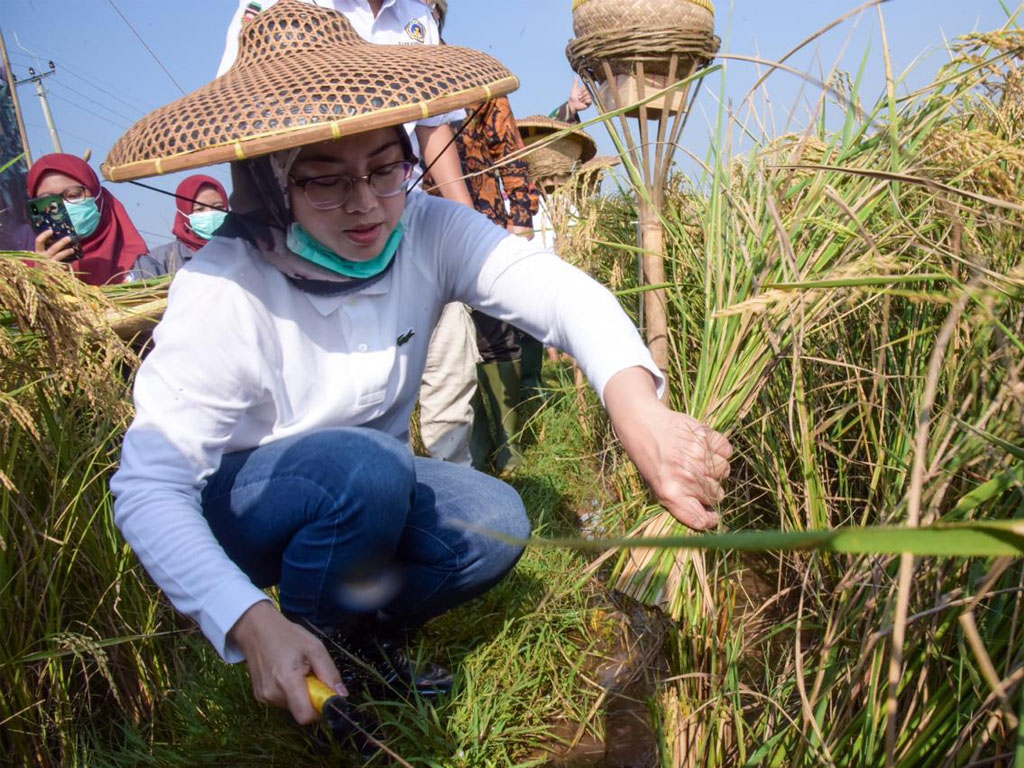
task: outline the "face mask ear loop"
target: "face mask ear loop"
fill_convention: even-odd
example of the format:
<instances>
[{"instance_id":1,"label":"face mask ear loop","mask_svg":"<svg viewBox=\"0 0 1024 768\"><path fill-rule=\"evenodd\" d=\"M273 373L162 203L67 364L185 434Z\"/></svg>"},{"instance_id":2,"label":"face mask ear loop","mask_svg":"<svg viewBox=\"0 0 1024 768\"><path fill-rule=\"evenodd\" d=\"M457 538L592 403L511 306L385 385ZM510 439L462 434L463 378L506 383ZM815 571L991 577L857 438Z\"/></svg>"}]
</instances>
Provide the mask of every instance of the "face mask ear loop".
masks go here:
<instances>
[{"instance_id":1,"label":"face mask ear loop","mask_svg":"<svg viewBox=\"0 0 1024 768\"><path fill-rule=\"evenodd\" d=\"M444 153L465 130L474 119L481 109L485 106L486 102L482 102L467 119L463 121L459 128L438 155L434 159L408 188L406 192L411 192L424 178Z\"/></svg>"}]
</instances>

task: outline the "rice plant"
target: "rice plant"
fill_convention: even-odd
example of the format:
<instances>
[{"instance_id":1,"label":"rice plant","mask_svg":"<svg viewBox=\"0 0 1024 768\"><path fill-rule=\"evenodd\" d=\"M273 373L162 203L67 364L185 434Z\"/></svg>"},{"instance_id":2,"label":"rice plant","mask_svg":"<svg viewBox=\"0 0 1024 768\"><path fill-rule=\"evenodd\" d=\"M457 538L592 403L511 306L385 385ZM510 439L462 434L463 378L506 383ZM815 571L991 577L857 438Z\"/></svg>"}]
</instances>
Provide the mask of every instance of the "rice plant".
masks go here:
<instances>
[{"instance_id":1,"label":"rice plant","mask_svg":"<svg viewBox=\"0 0 1024 768\"><path fill-rule=\"evenodd\" d=\"M154 634L174 629L167 610L112 524L112 503L107 484L129 413L128 381L135 364L134 352L112 331L109 319L119 311L101 292L83 285L57 265L26 266L16 255L1 255L0 262L0 528L0 740L0 750L16 764L74 765L88 718L140 720L149 717L169 679L172 661L154 652Z\"/></svg>"},{"instance_id":2,"label":"rice plant","mask_svg":"<svg viewBox=\"0 0 1024 768\"><path fill-rule=\"evenodd\" d=\"M1022 176L1017 65L1022 51L1019 31L966 37L932 87L900 102L893 87L866 113L850 106L841 130L825 132L823 115L804 135L767 138L742 158L728 152L735 125L722 113L715 147L697 187L702 237L694 238L678 215L665 218L674 238L673 392L676 406L727 432L739 449L730 497L722 510L728 528L810 532L877 524L910 526L1019 517L1024 509L1021 374L1024 367L1024 269L1019 218ZM665 765L969 765L983 758L1007 765L1018 737L1020 682L1024 675L1020 618L1023 571L1020 560L934 559L880 554L853 556L790 552L763 558L727 551L651 546L625 550L611 573L612 584L665 609L682 624L677 650L680 673L664 701ZM684 528L637 494L635 478L622 478L620 504L605 516L609 528L647 539L682 535ZM764 535L756 549L772 550L780 541ZM851 105L861 99L854 83Z\"/></svg>"}]
</instances>

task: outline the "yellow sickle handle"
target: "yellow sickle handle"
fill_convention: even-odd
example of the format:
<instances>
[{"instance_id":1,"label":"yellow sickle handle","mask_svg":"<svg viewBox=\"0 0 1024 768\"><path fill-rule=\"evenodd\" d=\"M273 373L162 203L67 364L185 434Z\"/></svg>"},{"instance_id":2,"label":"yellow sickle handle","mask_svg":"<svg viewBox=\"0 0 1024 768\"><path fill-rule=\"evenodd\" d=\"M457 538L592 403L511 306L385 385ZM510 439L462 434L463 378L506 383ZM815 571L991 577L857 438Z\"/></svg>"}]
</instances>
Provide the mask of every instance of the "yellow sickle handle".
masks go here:
<instances>
[{"instance_id":1,"label":"yellow sickle handle","mask_svg":"<svg viewBox=\"0 0 1024 768\"><path fill-rule=\"evenodd\" d=\"M330 699L339 695L327 685L313 675L308 675L306 678L307 689L310 700L314 708L319 714L323 714L324 708Z\"/></svg>"}]
</instances>

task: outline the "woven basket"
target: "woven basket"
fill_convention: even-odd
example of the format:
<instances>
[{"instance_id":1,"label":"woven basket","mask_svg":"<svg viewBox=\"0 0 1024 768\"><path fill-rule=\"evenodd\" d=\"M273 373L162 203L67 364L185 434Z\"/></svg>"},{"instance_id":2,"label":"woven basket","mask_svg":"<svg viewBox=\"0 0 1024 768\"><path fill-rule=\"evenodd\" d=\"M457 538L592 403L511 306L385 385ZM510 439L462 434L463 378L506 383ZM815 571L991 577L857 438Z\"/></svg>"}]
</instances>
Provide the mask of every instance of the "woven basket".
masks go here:
<instances>
[{"instance_id":1,"label":"woven basket","mask_svg":"<svg viewBox=\"0 0 1024 768\"><path fill-rule=\"evenodd\" d=\"M633 62L643 61L645 73L664 76L669 72L669 58L674 52L692 59L692 63L681 63L675 79L682 79L691 74L695 67L706 65L718 48L719 42L714 33L714 8L710 0L573 0L573 26L576 39L570 42L567 53L575 71L589 70L600 83L606 79L602 67L594 65L601 60L607 60L616 74L633 74Z\"/></svg>"},{"instance_id":2,"label":"woven basket","mask_svg":"<svg viewBox=\"0 0 1024 768\"><path fill-rule=\"evenodd\" d=\"M617 155L597 156L580 167L574 177L574 181L577 186L578 194L583 197L592 197L599 193L602 182L607 171L621 164L621 158Z\"/></svg>"},{"instance_id":3,"label":"woven basket","mask_svg":"<svg viewBox=\"0 0 1024 768\"><path fill-rule=\"evenodd\" d=\"M598 99L605 111L612 111L617 105L624 106L637 103L642 100L646 101L647 119L659 119L667 108L667 116L686 111L688 87L681 87L666 95L653 100L648 100L652 94L665 88L670 85L667 75L649 74L645 72L643 94L641 100L640 78L634 75L624 74L615 74L613 80L603 82L598 89ZM625 112L627 117L639 117L639 108ZM693 73L692 65L688 72L681 73L684 77Z\"/></svg>"},{"instance_id":4,"label":"woven basket","mask_svg":"<svg viewBox=\"0 0 1024 768\"><path fill-rule=\"evenodd\" d=\"M239 56L229 71L206 86L142 118L116 143L101 170L106 178L115 182L243 159L441 114L513 91L519 80L495 59L483 53L455 46L375 45L362 40L341 13L295 0L280 0L245 26L239 37Z\"/></svg>"},{"instance_id":5,"label":"woven basket","mask_svg":"<svg viewBox=\"0 0 1024 768\"><path fill-rule=\"evenodd\" d=\"M596 144L592 137L578 129L571 133L549 142L529 152L525 158L529 166L531 179L536 183L548 182L560 185L578 168L596 155ZM537 115L517 120L518 127L524 143L528 147L561 131L574 129L573 125L542 116Z\"/></svg>"},{"instance_id":6,"label":"woven basket","mask_svg":"<svg viewBox=\"0 0 1024 768\"><path fill-rule=\"evenodd\" d=\"M707 0L573 0L573 29L575 37L581 37L599 32L620 32L637 27L662 27L668 29L685 29L714 33L714 5Z\"/></svg>"}]
</instances>

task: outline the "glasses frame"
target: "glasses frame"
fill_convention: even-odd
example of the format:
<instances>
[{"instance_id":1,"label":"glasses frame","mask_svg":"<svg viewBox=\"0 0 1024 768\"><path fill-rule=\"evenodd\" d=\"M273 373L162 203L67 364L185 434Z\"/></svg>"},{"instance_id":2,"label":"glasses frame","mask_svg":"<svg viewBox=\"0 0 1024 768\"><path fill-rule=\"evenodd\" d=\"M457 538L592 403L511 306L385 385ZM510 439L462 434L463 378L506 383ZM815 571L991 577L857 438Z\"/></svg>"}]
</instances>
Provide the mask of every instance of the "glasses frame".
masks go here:
<instances>
[{"instance_id":1,"label":"glasses frame","mask_svg":"<svg viewBox=\"0 0 1024 768\"><path fill-rule=\"evenodd\" d=\"M298 179L288 176L292 183L301 190L308 204L316 210L334 210L343 206L351 197L357 182L363 181L378 198L388 198L396 196L406 190L405 185L411 178L414 164L406 159L392 163L388 163L372 170L366 175L328 174L302 179ZM310 199L308 192L308 184L323 179L344 179L349 181L350 185L343 197L334 204L326 205L315 203ZM371 180L375 175L401 165L406 167L403 179L399 187L393 192L382 194L375 189Z\"/></svg>"},{"instance_id":2,"label":"glasses frame","mask_svg":"<svg viewBox=\"0 0 1024 768\"><path fill-rule=\"evenodd\" d=\"M83 185L79 184L65 188L60 194L60 195L65 202L72 203L81 202L90 197L88 188ZM81 190L81 192L72 195L71 193L76 190Z\"/></svg>"}]
</instances>

